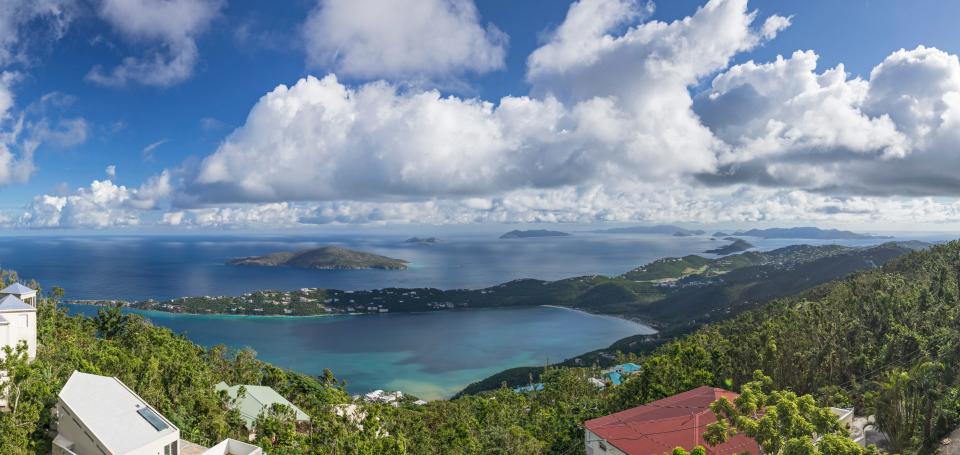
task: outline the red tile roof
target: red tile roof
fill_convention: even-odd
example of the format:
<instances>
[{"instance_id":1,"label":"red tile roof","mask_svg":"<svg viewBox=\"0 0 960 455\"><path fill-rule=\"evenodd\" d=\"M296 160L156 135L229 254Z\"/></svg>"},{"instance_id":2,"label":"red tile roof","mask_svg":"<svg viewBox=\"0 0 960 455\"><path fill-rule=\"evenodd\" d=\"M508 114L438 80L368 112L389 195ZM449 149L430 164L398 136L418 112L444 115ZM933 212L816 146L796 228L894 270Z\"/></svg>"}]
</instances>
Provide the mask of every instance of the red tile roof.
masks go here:
<instances>
[{"instance_id":1,"label":"red tile roof","mask_svg":"<svg viewBox=\"0 0 960 455\"><path fill-rule=\"evenodd\" d=\"M586 429L603 439L609 444L629 455L659 455L670 452L677 446L690 450L701 444L710 455L727 455L744 453L759 454L760 449L756 442L743 434L736 435L723 444L711 447L702 437L708 425L716 421L714 414L709 408L710 404L721 397L733 401L739 394L722 389L705 386L614 414L587 421L585 425Z\"/></svg>"}]
</instances>

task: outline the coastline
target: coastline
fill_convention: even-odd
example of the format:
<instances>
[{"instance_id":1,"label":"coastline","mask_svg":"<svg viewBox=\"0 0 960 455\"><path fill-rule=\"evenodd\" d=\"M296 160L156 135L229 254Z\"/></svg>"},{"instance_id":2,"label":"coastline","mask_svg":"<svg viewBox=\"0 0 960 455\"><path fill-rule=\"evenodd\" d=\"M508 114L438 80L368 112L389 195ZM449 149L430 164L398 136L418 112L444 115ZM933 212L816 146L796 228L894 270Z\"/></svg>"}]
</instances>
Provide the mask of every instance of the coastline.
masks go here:
<instances>
[{"instance_id":1,"label":"coastline","mask_svg":"<svg viewBox=\"0 0 960 455\"><path fill-rule=\"evenodd\" d=\"M592 312L588 310L580 308L557 305L544 304L538 306L561 309L578 312L595 316L609 317L623 320L647 327L654 331L648 335L659 333L660 329L667 324L653 321L647 321L640 318L629 316L630 315Z\"/></svg>"},{"instance_id":2,"label":"coastline","mask_svg":"<svg viewBox=\"0 0 960 455\"><path fill-rule=\"evenodd\" d=\"M638 333L638 335L652 335L658 333L664 328L665 324L657 321L650 321L629 315L594 312L581 308L550 304L534 305L523 305L504 307L489 307L455 308L444 310L395 312L389 313L369 313L361 312L326 314L300 315L266 314L261 315L255 314L238 314L218 312L203 313L199 312L180 312L152 309L144 309L129 305L128 302L116 301L122 304L122 309L147 315L154 314L159 315L196 316L234 318L273 318L290 319L319 318L351 316L384 316L414 314L428 314L441 311L482 310L513 309L540 307L554 308L578 312L589 315L613 318L630 322L647 328L653 331L652 333ZM64 304L88 307L109 307L109 305L93 303L89 301L77 300L63 301Z\"/></svg>"}]
</instances>

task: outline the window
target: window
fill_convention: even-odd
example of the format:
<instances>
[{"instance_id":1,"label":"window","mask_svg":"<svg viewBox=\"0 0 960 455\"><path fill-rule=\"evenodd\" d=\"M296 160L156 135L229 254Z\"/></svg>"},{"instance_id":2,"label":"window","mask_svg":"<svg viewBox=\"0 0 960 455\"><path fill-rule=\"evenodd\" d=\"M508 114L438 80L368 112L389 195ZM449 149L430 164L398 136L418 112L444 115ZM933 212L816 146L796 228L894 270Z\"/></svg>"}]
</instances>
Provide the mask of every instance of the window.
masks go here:
<instances>
[{"instance_id":1,"label":"window","mask_svg":"<svg viewBox=\"0 0 960 455\"><path fill-rule=\"evenodd\" d=\"M148 407L145 407L138 410L137 412L154 427L157 431L161 431L169 428L166 422L152 409Z\"/></svg>"},{"instance_id":2,"label":"window","mask_svg":"<svg viewBox=\"0 0 960 455\"><path fill-rule=\"evenodd\" d=\"M164 447L164 455L178 455L178 441L175 441L170 444Z\"/></svg>"}]
</instances>

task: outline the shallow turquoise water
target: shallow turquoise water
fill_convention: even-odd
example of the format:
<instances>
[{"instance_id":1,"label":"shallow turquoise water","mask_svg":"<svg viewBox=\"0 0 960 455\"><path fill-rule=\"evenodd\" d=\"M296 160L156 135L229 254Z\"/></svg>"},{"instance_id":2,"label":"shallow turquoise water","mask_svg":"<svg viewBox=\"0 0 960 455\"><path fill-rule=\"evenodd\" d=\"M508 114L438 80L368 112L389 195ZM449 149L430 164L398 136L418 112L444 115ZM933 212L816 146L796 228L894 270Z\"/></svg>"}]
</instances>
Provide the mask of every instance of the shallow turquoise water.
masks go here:
<instances>
[{"instance_id":1,"label":"shallow turquoise water","mask_svg":"<svg viewBox=\"0 0 960 455\"><path fill-rule=\"evenodd\" d=\"M595 349L604 347L621 338L640 333L653 333L649 327L620 319L553 307L453 310L414 314L402 314L312 317L308 318L187 315L157 312L142 312L154 323L184 334L197 343L207 346L222 343L234 348L249 346L257 350L259 358L283 367L314 375L320 375L324 368L330 368L338 378L347 380L350 393L364 393L377 388L399 390L428 399L449 397L470 383L508 368L552 363ZM71 312L91 315L96 313L97 307L69 305Z\"/></svg>"}]
</instances>

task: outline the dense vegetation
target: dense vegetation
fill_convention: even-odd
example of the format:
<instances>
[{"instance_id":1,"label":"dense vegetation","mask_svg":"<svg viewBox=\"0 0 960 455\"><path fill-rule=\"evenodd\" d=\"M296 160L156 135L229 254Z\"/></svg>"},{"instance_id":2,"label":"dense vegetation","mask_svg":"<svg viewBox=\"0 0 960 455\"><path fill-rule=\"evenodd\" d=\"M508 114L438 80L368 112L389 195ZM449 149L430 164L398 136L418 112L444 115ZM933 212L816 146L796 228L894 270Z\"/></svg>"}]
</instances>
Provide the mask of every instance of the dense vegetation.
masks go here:
<instances>
[{"instance_id":1,"label":"dense vegetation","mask_svg":"<svg viewBox=\"0 0 960 455\"><path fill-rule=\"evenodd\" d=\"M206 444L241 432L238 417L229 411L224 397L213 392L215 382L262 384L276 388L314 418L309 431L299 434L281 412L261 420L258 442L272 453L410 453L414 454L545 453L576 453L582 449L582 421L707 384L736 389L757 379L754 370L763 370L770 388L794 392L770 393L764 403L810 404L802 395L809 394L821 405L855 405L860 413L873 413L891 440L891 450L902 454L929 453L940 437L960 422L960 286L960 241L900 257L881 267L743 313L730 320L706 326L689 335L663 345L635 360L643 369L620 386L599 391L585 379L596 373L592 367L551 369L542 376L544 390L520 395L504 389L418 406L406 403L398 407L362 403L366 416L360 423L336 416L336 406L350 400L330 375L313 379L256 361L251 351L229 353L221 348L205 350L163 328L153 327L139 317L106 311L97 319L72 318L54 307L54 298L43 302L40 313L40 347L37 360L29 365L12 356L0 368L10 370L17 403L14 411L0 414L0 453L45 453L49 449L48 412L60 387L73 369L118 376L180 426L185 438ZM858 454L842 443L810 448L783 438L770 447L789 447L802 454ZM751 425L730 415L732 426Z\"/></svg>"}]
</instances>

